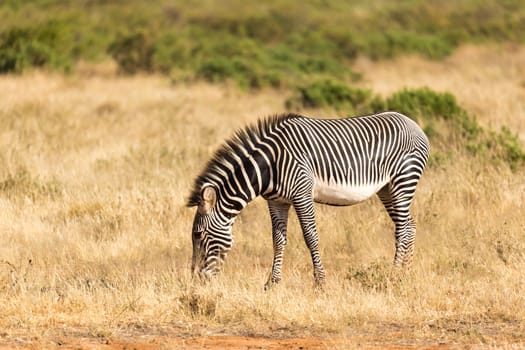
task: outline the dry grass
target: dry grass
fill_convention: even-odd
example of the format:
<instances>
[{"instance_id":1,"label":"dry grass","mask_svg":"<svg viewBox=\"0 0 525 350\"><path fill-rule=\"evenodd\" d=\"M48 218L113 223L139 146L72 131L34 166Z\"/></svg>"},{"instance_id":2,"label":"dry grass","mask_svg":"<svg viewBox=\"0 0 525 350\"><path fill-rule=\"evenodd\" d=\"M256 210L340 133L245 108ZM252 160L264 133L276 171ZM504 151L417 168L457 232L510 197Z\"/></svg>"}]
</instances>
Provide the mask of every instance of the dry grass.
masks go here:
<instances>
[{"instance_id":1,"label":"dry grass","mask_svg":"<svg viewBox=\"0 0 525 350\"><path fill-rule=\"evenodd\" d=\"M393 328L412 341L431 341L481 343L524 341L525 303L525 259L524 174L469 159L456 159L445 166L431 168L423 176L413 208L418 225L415 265L407 274L394 273L389 265L393 257L392 225L377 199L351 208L317 207L321 250L327 272L327 287L322 293L314 290L311 263L295 217L291 218L289 243L285 258L283 284L265 294L263 286L271 265L270 219L263 200L256 200L246 208L234 228L236 243L221 276L207 286L192 283L189 274L192 210L183 206L191 183L215 148L235 129L262 116L282 111L286 93L271 91L247 94L232 87L202 85L172 86L161 77L126 78L76 75L67 77L36 73L18 77L0 77L0 286L0 337L7 341L47 339L64 333L107 338L129 333L177 332L181 334L236 333L278 336L310 333L340 335L362 333L380 334ZM523 98L525 73L507 62L523 57L523 50L506 50L499 61L487 50L468 48L451 58L448 65L407 58L394 63L360 64L374 89L386 93L406 85L424 84L454 92L471 112L479 113L486 123L510 125L523 136L525 129ZM480 106L501 106L484 114Z\"/></svg>"}]
</instances>

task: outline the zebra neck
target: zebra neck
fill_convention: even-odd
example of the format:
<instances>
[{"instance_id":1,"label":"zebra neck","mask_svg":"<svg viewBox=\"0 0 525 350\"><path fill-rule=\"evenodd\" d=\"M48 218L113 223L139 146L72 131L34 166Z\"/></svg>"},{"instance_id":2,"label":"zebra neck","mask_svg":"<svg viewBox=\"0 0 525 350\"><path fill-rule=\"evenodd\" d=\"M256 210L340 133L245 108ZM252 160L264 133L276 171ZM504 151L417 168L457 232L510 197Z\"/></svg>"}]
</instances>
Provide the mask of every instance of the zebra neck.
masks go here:
<instances>
[{"instance_id":1,"label":"zebra neck","mask_svg":"<svg viewBox=\"0 0 525 350\"><path fill-rule=\"evenodd\" d=\"M253 151L249 153L247 152L240 156L231 154L231 158L225 159L221 166L222 169L220 178L216 179L220 194L221 201L226 211L232 214L238 214L250 202L258 196L266 192L271 184L271 180L272 176L269 164L268 157L257 151Z\"/></svg>"},{"instance_id":2,"label":"zebra neck","mask_svg":"<svg viewBox=\"0 0 525 350\"><path fill-rule=\"evenodd\" d=\"M224 187L220 192L220 200L221 206L225 212L234 216L240 213L255 197L248 197L243 194L235 193L228 192Z\"/></svg>"}]
</instances>

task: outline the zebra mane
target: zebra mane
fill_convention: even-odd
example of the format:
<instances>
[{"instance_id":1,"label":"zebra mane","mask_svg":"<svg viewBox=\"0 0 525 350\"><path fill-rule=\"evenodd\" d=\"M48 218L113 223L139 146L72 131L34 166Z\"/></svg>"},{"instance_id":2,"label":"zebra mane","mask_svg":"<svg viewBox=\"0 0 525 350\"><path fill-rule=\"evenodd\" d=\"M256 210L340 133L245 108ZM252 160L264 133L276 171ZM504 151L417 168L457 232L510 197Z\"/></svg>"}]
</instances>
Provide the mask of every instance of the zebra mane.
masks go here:
<instances>
[{"instance_id":1,"label":"zebra mane","mask_svg":"<svg viewBox=\"0 0 525 350\"><path fill-rule=\"evenodd\" d=\"M256 143L261 136L268 133L284 121L292 118L301 117L299 114L287 113L268 117L258 120L256 124L249 125L242 129L237 130L234 135L219 147L213 156L208 162L201 174L196 178L190 195L187 201L186 206L191 207L199 205L201 198L201 190L203 185L209 182L209 175L232 154L237 154L239 148L250 149L250 143Z\"/></svg>"}]
</instances>

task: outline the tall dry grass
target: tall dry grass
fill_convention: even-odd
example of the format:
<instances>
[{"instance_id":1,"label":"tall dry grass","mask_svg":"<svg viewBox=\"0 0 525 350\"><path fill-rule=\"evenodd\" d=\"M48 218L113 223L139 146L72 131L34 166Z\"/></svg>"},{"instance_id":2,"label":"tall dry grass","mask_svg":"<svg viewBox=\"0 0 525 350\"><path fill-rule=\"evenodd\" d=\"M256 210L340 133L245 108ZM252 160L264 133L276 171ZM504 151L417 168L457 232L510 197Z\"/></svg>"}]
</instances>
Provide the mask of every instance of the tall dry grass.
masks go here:
<instances>
[{"instance_id":1,"label":"tall dry grass","mask_svg":"<svg viewBox=\"0 0 525 350\"><path fill-rule=\"evenodd\" d=\"M444 165L431 167L423 176L412 209L419 226L413 269L403 274L391 270L394 248L392 224L377 199L349 208L316 207L321 253L327 272L327 287L321 292L314 290L311 263L295 215L291 218L282 285L266 293L262 289L271 265L270 221L264 201L256 200L243 211L234 228L235 244L220 277L207 285L194 284L189 275L193 210L183 206L191 184L216 147L237 128L260 117L282 111L286 92L272 91L245 94L232 87L203 85L173 86L164 78L140 76L132 78L74 75L67 77L37 73L0 77L0 283L0 326L2 339L45 340L63 334L117 338L121 334L167 332L183 334L238 333L277 336L313 333L340 336L363 332L378 332L393 328L412 339L476 342L523 341L525 314L525 219L523 215L525 186L523 170L513 173L503 166L459 156ZM523 93L524 71L508 93L495 93L492 84L479 84L479 94L520 118L512 124L522 135L525 131L524 116L515 97ZM471 110L477 95L460 94L469 87L474 70L449 69L445 66L435 74L435 82L455 81L448 88ZM394 63L390 69L407 73L389 76L388 88L400 88L414 79L411 58ZM387 67L388 63L366 64L371 86L384 93L383 81L370 73ZM493 84L508 84L506 75L494 76ZM478 63L479 80L483 80L486 65ZM507 113L487 119L497 125ZM504 59L498 69L510 68Z\"/></svg>"}]
</instances>

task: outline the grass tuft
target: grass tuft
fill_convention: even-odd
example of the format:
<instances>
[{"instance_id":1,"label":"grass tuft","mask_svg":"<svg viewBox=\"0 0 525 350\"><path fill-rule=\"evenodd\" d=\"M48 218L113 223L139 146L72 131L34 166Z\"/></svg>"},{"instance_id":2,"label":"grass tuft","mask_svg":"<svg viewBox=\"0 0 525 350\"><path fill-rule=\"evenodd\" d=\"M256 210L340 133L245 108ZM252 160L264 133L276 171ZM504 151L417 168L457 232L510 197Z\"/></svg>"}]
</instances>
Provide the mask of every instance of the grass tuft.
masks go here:
<instances>
[{"instance_id":1,"label":"grass tuft","mask_svg":"<svg viewBox=\"0 0 525 350\"><path fill-rule=\"evenodd\" d=\"M391 261L379 260L365 266L353 266L350 268L346 278L351 282L357 284L358 287L367 290L371 290L377 292L384 292L393 290L402 287L402 276L405 271L398 270L393 267Z\"/></svg>"},{"instance_id":2,"label":"grass tuft","mask_svg":"<svg viewBox=\"0 0 525 350\"><path fill-rule=\"evenodd\" d=\"M8 198L28 198L32 200L48 198L53 200L61 197L63 193L63 186L57 179L47 180L42 180L40 177L32 175L26 168L23 167L18 169L15 173L8 174L4 179L0 180L0 193Z\"/></svg>"}]
</instances>

